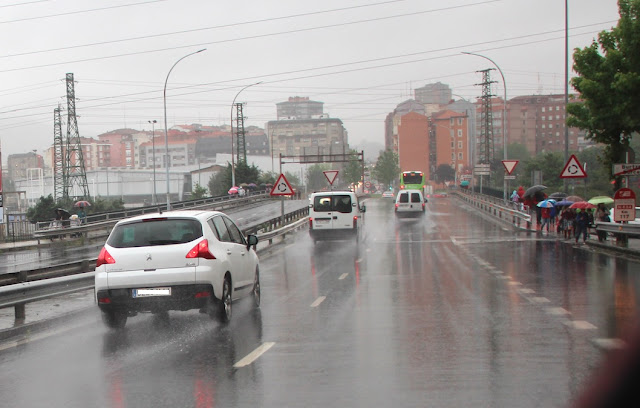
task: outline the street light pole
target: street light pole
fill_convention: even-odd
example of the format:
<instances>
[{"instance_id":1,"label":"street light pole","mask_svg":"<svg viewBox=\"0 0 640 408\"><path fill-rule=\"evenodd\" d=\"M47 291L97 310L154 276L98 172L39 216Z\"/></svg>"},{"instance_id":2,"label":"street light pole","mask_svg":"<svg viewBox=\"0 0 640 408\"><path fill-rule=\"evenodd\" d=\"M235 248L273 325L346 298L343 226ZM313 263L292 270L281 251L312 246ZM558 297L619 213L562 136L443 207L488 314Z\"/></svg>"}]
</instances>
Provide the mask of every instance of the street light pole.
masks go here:
<instances>
[{"instance_id":1,"label":"street light pole","mask_svg":"<svg viewBox=\"0 0 640 408\"><path fill-rule=\"evenodd\" d=\"M166 97L166 91L168 79L170 74L175 66L182 60L190 56L201 52L207 49L202 49L186 55L176 61L173 65L169 71L165 80L163 96L164 108L164 116L165 138L165 152L166 158L165 162L166 172L166 208L168 212L170 209L170 192L169 169L169 159L168 136L167 120Z\"/></svg>"},{"instance_id":2,"label":"street light pole","mask_svg":"<svg viewBox=\"0 0 640 408\"><path fill-rule=\"evenodd\" d=\"M157 120L151 120L153 121L148 121L152 126L152 147L153 169L153 192L152 203L153 205L157 204L156 185L156 172L155 168L156 164L155 151L155 125L157 122Z\"/></svg>"},{"instance_id":3,"label":"street light pole","mask_svg":"<svg viewBox=\"0 0 640 408\"><path fill-rule=\"evenodd\" d=\"M231 187L236 186L235 179L235 170L234 147L233 123L233 108L235 104L235 101L241 92L246 89L252 86L257 85L263 83L261 82L254 83L241 88L235 96L231 105L230 119L231 123L231 163L232 179L232 183Z\"/></svg>"},{"instance_id":4,"label":"street light pole","mask_svg":"<svg viewBox=\"0 0 640 408\"><path fill-rule=\"evenodd\" d=\"M462 54L473 55L489 60L498 70L500 72L503 82L504 93L503 110L502 126L503 146L503 160L507 160L506 128L506 115L507 93L507 87L504 75L500 67L490 58L483 55L478 54L469 52L462 52ZM508 194L507 191L507 180L508 179L504 178L503 187L503 199L506 203Z\"/></svg>"}]
</instances>

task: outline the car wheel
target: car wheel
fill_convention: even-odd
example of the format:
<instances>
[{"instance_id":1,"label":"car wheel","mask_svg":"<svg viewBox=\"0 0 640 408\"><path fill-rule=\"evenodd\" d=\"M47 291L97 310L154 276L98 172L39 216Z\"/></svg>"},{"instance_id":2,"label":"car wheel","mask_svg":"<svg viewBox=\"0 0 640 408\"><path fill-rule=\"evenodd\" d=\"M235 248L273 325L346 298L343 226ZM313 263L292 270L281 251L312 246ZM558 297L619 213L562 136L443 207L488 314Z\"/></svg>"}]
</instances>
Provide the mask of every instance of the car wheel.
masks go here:
<instances>
[{"instance_id":1,"label":"car wheel","mask_svg":"<svg viewBox=\"0 0 640 408\"><path fill-rule=\"evenodd\" d=\"M119 329L124 328L128 317L126 313L120 312L108 311L110 312L103 312L102 315L103 322L111 329Z\"/></svg>"},{"instance_id":2,"label":"car wheel","mask_svg":"<svg viewBox=\"0 0 640 408\"><path fill-rule=\"evenodd\" d=\"M252 294L255 307L260 307L261 295L260 280L259 275L259 271L256 269L254 280L254 284Z\"/></svg>"},{"instance_id":3,"label":"car wheel","mask_svg":"<svg viewBox=\"0 0 640 408\"><path fill-rule=\"evenodd\" d=\"M230 321L232 313L232 303L231 286L229 278L225 277L222 290L221 298L218 304L218 320L222 323L227 323Z\"/></svg>"}]
</instances>

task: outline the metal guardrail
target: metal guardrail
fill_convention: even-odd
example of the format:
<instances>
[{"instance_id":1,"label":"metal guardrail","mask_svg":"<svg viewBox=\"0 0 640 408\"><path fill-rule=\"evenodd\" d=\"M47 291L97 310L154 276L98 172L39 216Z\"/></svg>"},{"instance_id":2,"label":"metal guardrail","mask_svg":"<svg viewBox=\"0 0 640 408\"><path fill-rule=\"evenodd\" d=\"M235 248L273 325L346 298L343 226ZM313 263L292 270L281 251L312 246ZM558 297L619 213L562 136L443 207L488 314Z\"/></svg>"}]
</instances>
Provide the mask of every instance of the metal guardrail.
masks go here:
<instances>
[{"instance_id":1,"label":"metal guardrail","mask_svg":"<svg viewBox=\"0 0 640 408\"><path fill-rule=\"evenodd\" d=\"M494 217L504 221L519 229L531 229L532 225L532 219L531 215L525 212L514 209L505 204L503 200L475 193L464 193L460 191L453 192L467 203L484 212Z\"/></svg>"},{"instance_id":2,"label":"metal guardrail","mask_svg":"<svg viewBox=\"0 0 640 408\"><path fill-rule=\"evenodd\" d=\"M119 220L139 215L157 212L164 211L165 206L158 206L145 207L128 210L99 214L87 217L87 222L82 224L65 226L60 225L55 227L51 227L51 222L47 222L37 223L37 228L33 235L32 239L36 239L40 245L40 240L45 239L53 240L57 238L62 238L68 236L82 236L87 237L89 232L104 230L110 230ZM172 203L172 210L191 209L203 209L220 211L243 204L256 202L268 198L267 194L260 193L238 198L234 197L230 198L221 197Z\"/></svg>"},{"instance_id":3,"label":"metal guardrail","mask_svg":"<svg viewBox=\"0 0 640 408\"><path fill-rule=\"evenodd\" d=\"M14 307L16 324L24 320L26 316L26 304L32 302L76 292L90 289L94 287L94 272L85 270L91 262L95 264L95 258L72 263L33 271L24 271L14 274L19 283L13 283L0 287L0 308ZM281 224L283 217L279 216L255 226L248 227L242 230L244 234L255 233L262 242L267 241L267 245L256 250L260 251L273 245L273 240L278 237L285 238L287 234L307 225L308 206L287 214L284 218L286 225ZM70 273L72 275L51 277L62 273Z\"/></svg>"},{"instance_id":4,"label":"metal guardrail","mask_svg":"<svg viewBox=\"0 0 640 408\"><path fill-rule=\"evenodd\" d=\"M614 234L620 234L629 236L634 235L640 236L640 224L623 223L609 222L596 221L595 224L596 231L603 231Z\"/></svg>"}]
</instances>

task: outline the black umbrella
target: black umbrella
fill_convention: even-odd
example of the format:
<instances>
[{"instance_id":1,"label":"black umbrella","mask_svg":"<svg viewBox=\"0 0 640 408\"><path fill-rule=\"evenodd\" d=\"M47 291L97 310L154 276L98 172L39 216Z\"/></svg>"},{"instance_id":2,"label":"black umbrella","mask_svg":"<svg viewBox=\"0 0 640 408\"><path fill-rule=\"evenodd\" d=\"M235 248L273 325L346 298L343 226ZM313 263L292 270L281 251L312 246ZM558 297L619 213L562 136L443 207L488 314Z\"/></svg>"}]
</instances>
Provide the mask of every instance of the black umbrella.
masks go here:
<instances>
[{"instance_id":1,"label":"black umbrella","mask_svg":"<svg viewBox=\"0 0 640 408\"><path fill-rule=\"evenodd\" d=\"M551 194L547 197L549 198L557 200L561 200L565 198L568 194L561 192L555 192Z\"/></svg>"},{"instance_id":2,"label":"black umbrella","mask_svg":"<svg viewBox=\"0 0 640 408\"><path fill-rule=\"evenodd\" d=\"M534 185L526 190L522 198L526 198L533 197L539 192L547 188L546 186L542 185Z\"/></svg>"},{"instance_id":3,"label":"black umbrella","mask_svg":"<svg viewBox=\"0 0 640 408\"><path fill-rule=\"evenodd\" d=\"M57 213L60 213L61 215L61 219L69 219L71 215L70 212L62 208L58 208L54 211Z\"/></svg>"}]
</instances>

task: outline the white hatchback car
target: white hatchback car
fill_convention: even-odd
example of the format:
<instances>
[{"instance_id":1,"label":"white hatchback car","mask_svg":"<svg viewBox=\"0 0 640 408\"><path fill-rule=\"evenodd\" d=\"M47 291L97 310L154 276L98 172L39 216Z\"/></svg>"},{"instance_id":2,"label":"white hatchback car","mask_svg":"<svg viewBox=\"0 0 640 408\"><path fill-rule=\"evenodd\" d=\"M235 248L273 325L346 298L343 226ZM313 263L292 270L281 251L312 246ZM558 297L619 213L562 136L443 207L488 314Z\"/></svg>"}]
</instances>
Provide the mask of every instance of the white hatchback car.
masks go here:
<instances>
[{"instance_id":1,"label":"white hatchback car","mask_svg":"<svg viewBox=\"0 0 640 408\"><path fill-rule=\"evenodd\" d=\"M420 190L400 190L397 195L395 205L395 212L396 216L408 215L406 216L415 215L422 215L425 211L427 199L425 198Z\"/></svg>"},{"instance_id":2,"label":"white hatchback car","mask_svg":"<svg viewBox=\"0 0 640 408\"><path fill-rule=\"evenodd\" d=\"M128 318L140 312L165 313L171 310L199 309L224 323L230 321L232 301L251 294L257 308L260 302L259 260L255 250L258 240L256 235L245 236L232 220L225 214L215 211L189 210L147 214L119 221L114 227L98 257L95 273L95 291L97 302L107 326L114 328L124 327Z\"/></svg>"}]
</instances>

